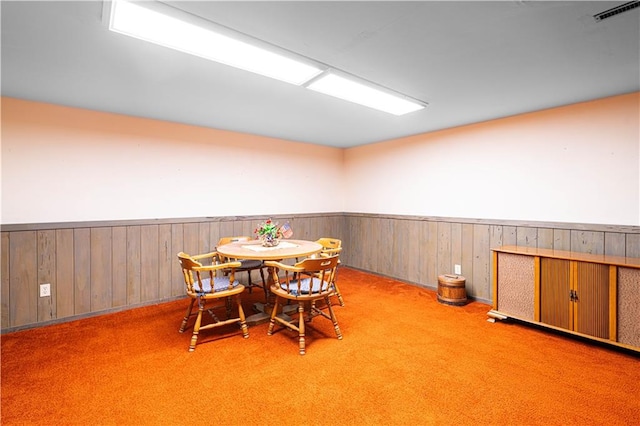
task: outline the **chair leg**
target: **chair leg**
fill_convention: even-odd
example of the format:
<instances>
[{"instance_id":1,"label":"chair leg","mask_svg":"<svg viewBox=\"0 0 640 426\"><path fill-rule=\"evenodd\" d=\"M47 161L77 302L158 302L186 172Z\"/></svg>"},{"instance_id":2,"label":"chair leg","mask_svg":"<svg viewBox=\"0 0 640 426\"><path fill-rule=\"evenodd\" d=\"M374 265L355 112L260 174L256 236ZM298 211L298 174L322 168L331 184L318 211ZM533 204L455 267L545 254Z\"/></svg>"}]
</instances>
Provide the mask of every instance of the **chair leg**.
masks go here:
<instances>
[{"instance_id":1,"label":"chair leg","mask_svg":"<svg viewBox=\"0 0 640 426\"><path fill-rule=\"evenodd\" d=\"M268 304L269 291L267 282L264 275L264 271L263 268L260 268L259 271L261 278L263 286L263 290L265 295L265 302L267 302Z\"/></svg>"},{"instance_id":2,"label":"chair leg","mask_svg":"<svg viewBox=\"0 0 640 426\"><path fill-rule=\"evenodd\" d=\"M231 297L227 297L225 300L226 317L227 319L231 318L232 306L232 302Z\"/></svg>"},{"instance_id":3,"label":"chair leg","mask_svg":"<svg viewBox=\"0 0 640 426\"><path fill-rule=\"evenodd\" d=\"M247 271L248 277L248 282L247 280L248 285L247 285L249 293L250 295L252 292L252 290L254 285L252 281L251 270L249 270Z\"/></svg>"},{"instance_id":4,"label":"chair leg","mask_svg":"<svg viewBox=\"0 0 640 426\"><path fill-rule=\"evenodd\" d=\"M334 293L338 298L340 306L344 307L344 301L339 289L336 283L334 281L333 285L334 289Z\"/></svg>"},{"instance_id":5,"label":"chair leg","mask_svg":"<svg viewBox=\"0 0 640 426\"><path fill-rule=\"evenodd\" d=\"M305 338L305 323L304 306L304 302L299 302L298 310L299 318L299 351L300 355L304 355L306 347Z\"/></svg>"},{"instance_id":6,"label":"chair leg","mask_svg":"<svg viewBox=\"0 0 640 426\"><path fill-rule=\"evenodd\" d=\"M337 319L333 311L331 303L328 296L325 298L333 325L338 339L340 340L342 339L342 335L338 324Z\"/></svg>"},{"instance_id":7,"label":"chair leg","mask_svg":"<svg viewBox=\"0 0 640 426\"><path fill-rule=\"evenodd\" d=\"M269 326L268 328L267 335L271 336L273 332L275 324L275 317L277 313L278 308L280 299L276 297L273 308L272 309Z\"/></svg>"},{"instance_id":8,"label":"chair leg","mask_svg":"<svg viewBox=\"0 0 640 426\"><path fill-rule=\"evenodd\" d=\"M240 297L239 294L236 298L238 307L238 311L240 320L240 324L243 335L245 339L249 337L245 316L242 306Z\"/></svg>"},{"instance_id":9,"label":"chair leg","mask_svg":"<svg viewBox=\"0 0 640 426\"><path fill-rule=\"evenodd\" d=\"M199 300L199 307L197 317L194 326L194 328L189 348L190 353L191 352L195 351L197 341L202 318L202 314L204 310L204 302L201 300Z\"/></svg>"},{"instance_id":10,"label":"chair leg","mask_svg":"<svg viewBox=\"0 0 640 426\"><path fill-rule=\"evenodd\" d=\"M196 300L192 298L188 307L184 318L180 327L179 332L182 333L184 332L187 326L188 320L191 315L192 309L195 301Z\"/></svg>"}]
</instances>

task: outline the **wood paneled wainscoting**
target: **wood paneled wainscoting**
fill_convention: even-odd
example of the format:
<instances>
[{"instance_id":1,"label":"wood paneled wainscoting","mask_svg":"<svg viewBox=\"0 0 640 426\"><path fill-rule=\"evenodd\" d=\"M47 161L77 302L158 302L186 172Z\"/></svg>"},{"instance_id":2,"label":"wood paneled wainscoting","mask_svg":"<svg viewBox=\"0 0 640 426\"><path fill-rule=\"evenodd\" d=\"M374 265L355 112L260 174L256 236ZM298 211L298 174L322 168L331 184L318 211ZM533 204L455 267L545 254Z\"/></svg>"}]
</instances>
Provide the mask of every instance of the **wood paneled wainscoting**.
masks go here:
<instances>
[{"instance_id":1,"label":"wood paneled wainscoting","mask_svg":"<svg viewBox=\"0 0 640 426\"><path fill-rule=\"evenodd\" d=\"M201 253L213 250L221 236L252 235L255 228L266 216L253 217L230 217L123 221L105 222L3 225L1 235L1 326L3 332L90 316L184 297L184 283L176 256L177 252ZM343 232L344 215L330 214L276 215L270 217L281 223L289 221L298 239L316 239L323 236L341 236ZM39 286L43 283L51 283L51 297L39 297Z\"/></svg>"},{"instance_id":2,"label":"wood paneled wainscoting","mask_svg":"<svg viewBox=\"0 0 640 426\"><path fill-rule=\"evenodd\" d=\"M345 213L345 225L344 248L341 258L345 265L436 289L438 275L454 273L454 265L460 265L469 297L491 304L493 275L491 261L491 248L510 246L552 249L613 256L640 257L640 226L628 226L534 222L496 220Z\"/></svg>"},{"instance_id":3,"label":"wood paneled wainscoting","mask_svg":"<svg viewBox=\"0 0 640 426\"><path fill-rule=\"evenodd\" d=\"M85 317L184 297L183 283L175 255L180 251L199 253L212 250L221 236L252 235L256 225L267 216L254 216L71 223L2 225L1 266L1 327L3 332ZM279 222L290 221L296 238L312 240L325 236L343 239L344 251L340 254L343 265L435 289L438 275L454 272L454 265L461 265L468 297L492 304L492 284L491 248L509 245L555 249L616 256L640 257L640 227L627 226L529 222L355 213L320 213L270 216ZM38 292L40 283L51 283L51 296L40 298Z\"/></svg>"}]
</instances>

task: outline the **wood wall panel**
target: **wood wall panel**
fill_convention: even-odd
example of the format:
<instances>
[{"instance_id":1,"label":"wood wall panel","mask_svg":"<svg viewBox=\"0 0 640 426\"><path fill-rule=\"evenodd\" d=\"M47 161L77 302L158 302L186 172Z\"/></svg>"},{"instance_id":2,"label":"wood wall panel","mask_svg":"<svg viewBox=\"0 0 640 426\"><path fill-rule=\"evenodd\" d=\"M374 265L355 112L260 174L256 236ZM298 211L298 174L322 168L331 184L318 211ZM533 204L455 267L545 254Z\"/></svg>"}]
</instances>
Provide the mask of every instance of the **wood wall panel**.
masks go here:
<instances>
[{"instance_id":1,"label":"wood wall panel","mask_svg":"<svg viewBox=\"0 0 640 426\"><path fill-rule=\"evenodd\" d=\"M113 270L112 261L112 228L92 228L90 231L90 266L91 312L105 310L112 307L112 274Z\"/></svg>"},{"instance_id":2,"label":"wood wall panel","mask_svg":"<svg viewBox=\"0 0 640 426\"><path fill-rule=\"evenodd\" d=\"M526 247L537 247L537 243L538 237L537 233L538 229L530 227L518 227L516 231L517 238L516 243L517 246Z\"/></svg>"},{"instance_id":3,"label":"wood wall panel","mask_svg":"<svg viewBox=\"0 0 640 426\"><path fill-rule=\"evenodd\" d=\"M606 232L605 235L605 251L608 255L619 256L624 257L626 252L626 237L624 233L620 233Z\"/></svg>"},{"instance_id":4,"label":"wood wall panel","mask_svg":"<svg viewBox=\"0 0 640 426\"><path fill-rule=\"evenodd\" d=\"M159 240L158 225L140 226L140 301L143 302L158 300L159 296ZM208 228L206 231L207 236L206 239L208 242Z\"/></svg>"},{"instance_id":5,"label":"wood wall panel","mask_svg":"<svg viewBox=\"0 0 640 426\"><path fill-rule=\"evenodd\" d=\"M9 234L8 232L2 232L0 235L1 239L0 254L1 259L0 280L0 327L3 329L10 327L9 317L10 307L9 303L10 297L9 289L10 285L9 279L10 275L9 271L10 255L9 245L10 241Z\"/></svg>"},{"instance_id":6,"label":"wood wall panel","mask_svg":"<svg viewBox=\"0 0 640 426\"><path fill-rule=\"evenodd\" d=\"M554 229L554 241L552 249L567 251L571 251L571 231L567 229Z\"/></svg>"},{"instance_id":7,"label":"wood wall panel","mask_svg":"<svg viewBox=\"0 0 640 426\"><path fill-rule=\"evenodd\" d=\"M453 273L451 257L451 228L452 224L447 222L437 222L437 262L436 266L437 268L436 275L448 274Z\"/></svg>"},{"instance_id":8,"label":"wood wall panel","mask_svg":"<svg viewBox=\"0 0 640 426\"><path fill-rule=\"evenodd\" d=\"M626 242L626 252L625 256L630 257L640 258L640 233L634 234L627 233L625 238Z\"/></svg>"},{"instance_id":9,"label":"wood wall panel","mask_svg":"<svg viewBox=\"0 0 640 426\"><path fill-rule=\"evenodd\" d=\"M450 272L455 273L454 265L458 265L462 266L462 223L452 223L451 228L451 257Z\"/></svg>"},{"instance_id":10,"label":"wood wall panel","mask_svg":"<svg viewBox=\"0 0 640 426\"><path fill-rule=\"evenodd\" d=\"M91 228L80 228L74 230L74 315L86 314L91 312L91 265L90 261L91 233Z\"/></svg>"},{"instance_id":11,"label":"wood wall panel","mask_svg":"<svg viewBox=\"0 0 640 426\"><path fill-rule=\"evenodd\" d=\"M176 255L180 251L195 253L213 250L220 236L252 235L256 225L265 217L209 218L62 224L2 225L2 331L12 330L172 299L184 296L184 286ZM490 304L492 297L491 247L522 243L529 247L536 243L539 247L640 257L640 227L536 223L352 213L331 213L278 216L272 218L283 224L288 219L294 231L294 238L314 240L326 236L342 239L344 248L340 258L345 265L436 289L438 275L453 272L453 265L461 264L468 296ZM42 279L52 283L52 298L38 298L38 285Z\"/></svg>"},{"instance_id":12,"label":"wood wall panel","mask_svg":"<svg viewBox=\"0 0 640 426\"><path fill-rule=\"evenodd\" d=\"M112 228L112 286L112 307L121 307L127 305L127 284L128 280L127 257L127 226L118 226Z\"/></svg>"},{"instance_id":13,"label":"wood wall panel","mask_svg":"<svg viewBox=\"0 0 640 426\"><path fill-rule=\"evenodd\" d=\"M543 248L552 249L554 246L554 230L547 228L539 228L537 234L537 248Z\"/></svg>"},{"instance_id":14,"label":"wood wall panel","mask_svg":"<svg viewBox=\"0 0 640 426\"><path fill-rule=\"evenodd\" d=\"M571 251L577 251L582 253L599 254L604 254L605 250L604 237L605 233L601 232L578 230L571 230Z\"/></svg>"},{"instance_id":15,"label":"wood wall panel","mask_svg":"<svg viewBox=\"0 0 640 426\"><path fill-rule=\"evenodd\" d=\"M218 241L220 237L235 236L239 236L243 235L242 231L238 231L241 233L237 234L236 233L234 229L234 222L223 222L219 224L219 236Z\"/></svg>"},{"instance_id":16,"label":"wood wall panel","mask_svg":"<svg viewBox=\"0 0 640 426\"><path fill-rule=\"evenodd\" d=\"M35 231L14 232L10 237L9 249L10 253L9 260L9 277L10 281L9 290L9 323L11 327L19 326L37 322L37 305L38 301L37 280L37 239Z\"/></svg>"},{"instance_id":17,"label":"wood wall panel","mask_svg":"<svg viewBox=\"0 0 640 426\"><path fill-rule=\"evenodd\" d=\"M439 274L438 269L438 248L439 244L438 223L437 221L428 221L428 239L427 269L428 267L427 281L423 283L431 286L437 289L437 278Z\"/></svg>"},{"instance_id":18,"label":"wood wall panel","mask_svg":"<svg viewBox=\"0 0 640 426\"><path fill-rule=\"evenodd\" d=\"M158 226L158 242L159 246L158 259L158 299L169 299L172 295L172 282L173 278L172 273L172 262L175 255L172 251L172 237L171 235L172 225L168 224L163 224ZM218 238L212 239L210 234L210 240L217 242Z\"/></svg>"},{"instance_id":19,"label":"wood wall panel","mask_svg":"<svg viewBox=\"0 0 640 426\"><path fill-rule=\"evenodd\" d=\"M473 275L473 263L474 259L473 252L473 240L475 225L473 224L462 224L461 239L460 241L462 258L461 261L461 272L465 279L465 286L468 294L470 290L470 285L474 282ZM501 231L495 229L496 233Z\"/></svg>"},{"instance_id":20,"label":"wood wall panel","mask_svg":"<svg viewBox=\"0 0 640 426\"><path fill-rule=\"evenodd\" d=\"M502 241L502 245L504 246L511 245L517 245L517 228L518 227L514 226L505 225L504 227L503 225Z\"/></svg>"},{"instance_id":21,"label":"wood wall panel","mask_svg":"<svg viewBox=\"0 0 640 426\"><path fill-rule=\"evenodd\" d=\"M171 253L172 253L170 261L171 267L171 275L172 279L171 286L171 296L177 296L185 294L185 286L182 271L178 262L177 254L182 251L185 251L184 238L184 224L171 224Z\"/></svg>"},{"instance_id":22,"label":"wood wall panel","mask_svg":"<svg viewBox=\"0 0 640 426\"><path fill-rule=\"evenodd\" d=\"M471 289L471 294L476 297L486 300L490 300L492 295L490 276L491 270L491 261L490 242L489 225L483 225L477 224L474 228L474 236L473 249L474 257L472 266L474 280L466 287Z\"/></svg>"},{"instance_id":23,"label":"wood wall panel","mask_svg":"<svg viewBox=\"0 0 640 426\"><path fill-rule=\"evenodd\" d=\"M39 294L39 284L50 283L51 297L38 297L38 322L51 320L56 317L54 310L56 295L56 238L55 230L43 230L37 232L37 246L38 268L37 289Z\"/></svg>"},{"instance_id":24,"label":"wood wall panel","mask_svg":"<svg viewBox=\"0 0 640 426\"><path fill-rule=\"evenodd\" d=\"M140 303L141 269L142 269L141 260L141 230L140 226L127 226L127 281L126 285L127 305L136 305Z\"/></svg>"},{"instance_id":25,"label":"wood wall panel","mask_svg":"<svg viewBox=\"0 0 640 426\"><path fill-rule=\"evenodd\" d=\"M210 227L209 222L202 222L198 224L198 245L197 253L205 253L213 251L216 247L217 241L210 241ZM241 229L239 232L243 232Z\"/></svg>"},{"instance_id":26,"label":"wood wall panel","mask_svg":"<svg viewBox=\"0 0 640 426\"><path fill-rule=\"evenodd\" d=\"M74 244L74 237L75 233L73 229L58 229L56 232L56 288L51 290L55 295L55 318L65 318L74 316L75 312L75 267Z\"/></svg>"}]
</instances>

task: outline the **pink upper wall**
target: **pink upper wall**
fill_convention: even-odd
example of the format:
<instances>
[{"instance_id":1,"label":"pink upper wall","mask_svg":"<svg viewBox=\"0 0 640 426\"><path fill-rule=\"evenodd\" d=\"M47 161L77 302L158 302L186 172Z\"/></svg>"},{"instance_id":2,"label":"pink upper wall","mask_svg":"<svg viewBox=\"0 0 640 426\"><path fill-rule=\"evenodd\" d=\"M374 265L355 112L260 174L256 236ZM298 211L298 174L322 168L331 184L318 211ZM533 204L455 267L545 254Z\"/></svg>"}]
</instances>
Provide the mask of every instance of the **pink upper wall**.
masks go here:
<instances>
[{"instance_id":1,"label":"pink upper wall","mask_svg":"<svg viewBox=\"0 0 640 426\"><path fill-rule=\"evenodd\" d=\"M325 189L325 185L312 197L299 197L287 194L301 187L315 188L318 182L318 170L323 170L323 181L329 188L339 188L343 181L343 150L258 136L27 101L2 97L2 223L25 223L189 217L343 211L342 195Z\"/></svg>"},{"instance_id":2,"label":"pink upper wall","mask_svg":"<svg viewBox=\"0 0 640 426\"><path fill-rule=\"evenodd\" d=\"M346 211L454 217L635 225L640 225L640 93L628 94L429 133L348 149L345 153L345 166L347 181Z\"/></svg>"},{"instance_id":3,"label":"pink upper wall","mask_svg":"<svg viewBox=\"0 0 640 426\"><path fill-rule=\"evenodd\" d=\"M25 223L320 212L337 211L628 225L640 225L640 93L633 93L344 150L238 133L7 98L2 99L2 223ZM300 188L318 188L314 196L297 197L290 194Z\"/></svg>"}]
</instances>

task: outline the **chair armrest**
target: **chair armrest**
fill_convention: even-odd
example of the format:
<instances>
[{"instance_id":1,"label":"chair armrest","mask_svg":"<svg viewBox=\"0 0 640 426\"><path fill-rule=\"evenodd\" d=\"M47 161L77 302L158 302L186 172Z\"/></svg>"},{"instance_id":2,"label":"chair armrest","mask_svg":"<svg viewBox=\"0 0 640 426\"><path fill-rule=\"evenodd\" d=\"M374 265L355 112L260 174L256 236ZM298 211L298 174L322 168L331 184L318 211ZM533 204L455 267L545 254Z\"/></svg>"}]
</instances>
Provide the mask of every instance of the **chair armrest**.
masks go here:
<instances>
[{"instance_id":1,"label":"chair armrest","mask_svg":"<svg viewBox=\"0 0 640 426\"><path fill-rule=\"evenodd\" d=\"M325 248L320 252L323 254L334 255L340 253L342 249L342 247L338 247L334 248Z\"/></svg>"},{"instance_id":2,"label":"chair armrest","mask_svg":"<svg viewBox=\"0 0 640 426\"><path fill-rule=\"evenodd\" d=\"M208 258L212 258L217 256L218 255L217 251L213 251L213 252L203 254L193 255L195 256L190 256L192 259L197 260Z\"/></svg>"},{"instance_id":3,"label":"chair armrest","mask_svg":"<svg viewBox=\"0 0 640 426\"><path fill-rule=\"evenodd\" d=\"M266 261L265 260L264 265L268 267L273 267L278 269L283 270L294 272L299 272L305 270L302 268L298 267L294 265L287 265L277 261Z\"/></svg>"},{"instance_id":4,"label":"chair armrest","mask_svg":"<svg viewBox=\"0 0 640 426\"><path fill-rule=\"evenodd\" d=\"M241 267L241 263L238 261L234 262L229 262L211 265L207 265L199 267L192 268L196 271L214 271L222 269L226 269L230 268L232 269Z\"/></svg>"}]
</instances>

